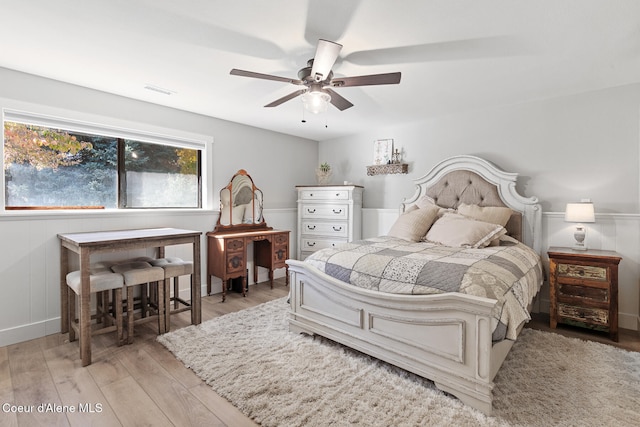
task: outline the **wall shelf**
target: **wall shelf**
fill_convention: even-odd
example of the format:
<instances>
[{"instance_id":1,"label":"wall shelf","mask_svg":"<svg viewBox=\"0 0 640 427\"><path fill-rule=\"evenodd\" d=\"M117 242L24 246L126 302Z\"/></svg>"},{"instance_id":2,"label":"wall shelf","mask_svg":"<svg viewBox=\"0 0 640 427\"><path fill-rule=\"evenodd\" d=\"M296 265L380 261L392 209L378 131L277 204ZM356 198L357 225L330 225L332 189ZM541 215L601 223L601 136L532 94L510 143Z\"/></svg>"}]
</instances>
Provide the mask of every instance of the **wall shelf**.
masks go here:
<instances>
[{"instance_id":1,"label":"wall shelf","mask_svg":"<svg viewBox=\"0 0 640 427\"><path fill-rule=\"evenodd\" d=\"M408 174L408 164L398 163L393 164L388 164L367 166L367 175L372 176L376 175L395 174Z\"/></svg>"}]
</instances>

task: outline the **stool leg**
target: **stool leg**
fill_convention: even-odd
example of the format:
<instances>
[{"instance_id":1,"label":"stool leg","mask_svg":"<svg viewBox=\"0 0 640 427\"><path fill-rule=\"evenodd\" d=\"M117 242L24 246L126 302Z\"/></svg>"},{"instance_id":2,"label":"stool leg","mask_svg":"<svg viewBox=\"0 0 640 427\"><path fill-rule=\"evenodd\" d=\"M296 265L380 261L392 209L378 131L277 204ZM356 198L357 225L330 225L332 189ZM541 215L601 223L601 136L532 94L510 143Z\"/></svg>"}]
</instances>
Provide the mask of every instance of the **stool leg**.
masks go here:
<instances>
[{"instance_id":1,"label":"stool leg","mask_svg":"<svg viewBox=\"0 0 640 427\"><path fill-rule=\"evenodd\" d=\"M77 339L76 335L75 330L72 325L76 320L76 295L74 289L68 288L68 317L70 326L69 327L69 341L72 342Z\"/></svg>"},{"instance_id":2,"label":"stool leg","mask_svg":"<svg viewBox=\"0 0 640 427\"><path fill-rule=\"evenodd\" d=\"M134 316L134 291L133 286L127 286L127 344L132 344L133 342Z\"/></svg>"},{"instance_id":3,"label":"stool leg","mask_svg":"<svg viewBox=\"0 0 640 427\"><path fill-rule=\"evenodd\" d=\"M174 309L178 309L180 304L179 299L179 277L174 277L173 279L173 283L174 303Z\"/></svg>"},{"instance_id":4,"label":"stool leg","mask_svg":"<svg viewBox=\"0 0 640 427\"><path fill-rule=\"evenodd\" d=\"M147 316L147 312L149 308L148 293L148 284L142 284L141 287L141 315L143 318Z\"/></svg>"},{"instance_id":5,"label":"stool leg","mask_svg":"<svg viewBox=\"0 0 640 427\"><path fill-rule=\"evenodd\" d=\"M166 330L165 311L169 309L169 307L166 303L165 293L168 293L165 284L166 280L162 280L154 283L157 289L157 293L158 299L157 303L158 327L159 334L163 334Z\"/></svg>"},{"instance_id":6,"label":"stool leg","mask_svg":"<svg viewBox=\"0 0 640 427\"><path fill-rule=\"evenodd\" d=\"M112 306L115 313L116 331L116 335L117 345L120 346L123 344L124 337L123 324L123 315L122 292L122 288L114 289L113 296L113 301Z\"/></svg>"},{"instance_id":7,"label":"stool leg","mask_svg":"<svg viewBox=\"0 0 640 427\"><path fill-rule=\"evenodd\" d=\"M96 324L99 324L103 322L104 310L104 292L97 292L96 295Z\"/></svg>"}]
</instances>

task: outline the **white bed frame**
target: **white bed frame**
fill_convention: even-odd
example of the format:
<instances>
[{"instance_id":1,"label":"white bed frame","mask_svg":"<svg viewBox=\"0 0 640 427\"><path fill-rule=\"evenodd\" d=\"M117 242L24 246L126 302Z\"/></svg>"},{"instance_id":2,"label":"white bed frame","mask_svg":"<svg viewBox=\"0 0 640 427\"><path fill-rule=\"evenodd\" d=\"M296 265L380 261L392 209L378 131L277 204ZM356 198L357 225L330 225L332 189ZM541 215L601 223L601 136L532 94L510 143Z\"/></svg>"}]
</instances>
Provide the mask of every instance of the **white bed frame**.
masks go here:
<instances>
[{"instance_id":1,"label":"white bed frame","mask_svg":"<svg viewBox=\"0 0 640 427\"><path fill-rule=\"evenodd\" d=\"M433 381L438 388L454 395L463 402L490 416L492 408L493 379L513 344L509 339L492 345L491 311L496 300L455 293L432 295L400 295L372 291L348 285L300 261L288 259L291 288L290 300L291 304L289 323L291 331L320 335ZM402 204L401 211L427 193L426 189L437 182L449 172L462 169L474 172L496 186L503 202L512 209L522 213L522 241L540 253L541 231L541 208L536 198L524 198L515 191L517 174L503 172L485 160L470 156L457 156L442 161L426 175L416 180L416 193Z\"/></svg>"}]
</instances>

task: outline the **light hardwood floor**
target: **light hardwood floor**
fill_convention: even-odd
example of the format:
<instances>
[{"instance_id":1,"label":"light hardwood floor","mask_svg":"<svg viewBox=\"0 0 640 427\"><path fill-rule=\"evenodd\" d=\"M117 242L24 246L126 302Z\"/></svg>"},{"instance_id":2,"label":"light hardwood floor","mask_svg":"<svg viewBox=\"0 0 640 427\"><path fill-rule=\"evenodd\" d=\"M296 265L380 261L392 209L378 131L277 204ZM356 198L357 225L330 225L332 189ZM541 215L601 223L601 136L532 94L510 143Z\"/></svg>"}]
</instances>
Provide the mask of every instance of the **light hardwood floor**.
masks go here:
<instances>
[{"instance_id":1,"label":"light hardwood floor","mask_svg":"<svg viewBox=\"0 0 640 427\"><path fill-rule=\"evenodd\" d=\"M85 369L81 367L77 342L69 343L67 334L57 334L26 342L0 348L0 405L0 426L136 426L141 425L166 426L255 426L254 422L213 391L155 340L157 331L154 323L147 323L136 328L134 344L118 347L114 346L112 335L94 336L92 345L93 363ZM277 279L272 291L267 282L252 286L246 298L230 292L225 303L216 295L202 298L202 321L288 295L288 290L283 279ZM640 352L640 338L636 331L620 330L620 343L613 343L606 335L563 326L554 331L567 336L593 340ZM548 331L548 315L534 315L527 327ZM172 330L189 325L189 312L172 316ZM5 404L22 405L22 409L29 410L33 407L33 412L12 412ZM72 412L52 412L52 404ZM48 412L38 412L40 404L51 405L43 408Z\"/></svg>"},{"instance_id":2,"label":"light hardwood floor","mask_svg":"<svg viewBox=\"0 0 640 427\"><path fill-rule=\"evenodd\" d=\"M163 346L155 341L157 329L155 322L136 325L134 344L119 347L115 345L113 334L92 336L92 364L85 368L81 367L78 342L68 343L68 334L57 334L0 348L0 406L0 426L142 426L253 426L257 425L216 393L180 362ZM219 295L202 298L202 321L260 304L287 295L289 290L283 279L276 279L273 291L267 282L252 286L246 297L232 292L228 293L226 302L222 303ZM190 312L184 312L171 317L171 330L190 325ZM54 407L44 407L45 412L38 412L40 404L55 405L68 412L50 412ZM34 412L10 412L18 406Z\"/></svg>"}]
</instances>

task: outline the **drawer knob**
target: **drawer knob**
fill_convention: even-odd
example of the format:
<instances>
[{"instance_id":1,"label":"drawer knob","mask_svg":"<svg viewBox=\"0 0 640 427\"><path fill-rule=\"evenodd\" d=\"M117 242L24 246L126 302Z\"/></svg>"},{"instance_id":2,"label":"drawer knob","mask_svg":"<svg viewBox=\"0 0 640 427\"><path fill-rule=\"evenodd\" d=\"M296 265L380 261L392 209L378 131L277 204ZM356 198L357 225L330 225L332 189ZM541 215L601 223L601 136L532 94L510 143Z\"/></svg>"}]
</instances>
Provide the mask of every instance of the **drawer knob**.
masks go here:
<instances>
[{"instance_id":1,"label":"drawer knob","mask_svg":"<svg viewBox=\"0 0 640 427\"><path fill-rule=\"evenodd\" d=\"M342 228L340 225L339 227L333 226L333 230L337 232L342 230Z\"/></svg>"},{"instance_id":2,"label":"drawer knob","mask_svg":"<svg viewBox=\"0 0 640 427\"><path fill-rule=\"evenodd\" d=\"M333 212L334 214L338 214L342 213L342 209L337 209L339 210L333 209Z\"/></svg>"},{"instance_id":3,"label":"drawer knob","mask_svg":"<svg viewBox=\"0 0 640 427\"><path fill-rule=\"evenodd\" d=\"M316 226L315 225L313 226L307 225L308 230L315 230Z\"/></svg>"},{"instance_id":4,"label":"drawer knob","mask_svg":"<svg viewBox=\"0 0 640 427\"><path fill-rule=\"evenodd\" d=\"M307 245L311 247L315 246L316 243L315 242L311 243L313 242L307 242Z\"/></svg>"},{"instance_id":5,"label":"drawer knob","mask_svg":"<svg viewBox=\"0 0 640 427\"><path fill-rule=\"evenodd\" d=\"M339 197L340 195L340 193L336 193L336 197Z\"/></svg>"},{"instance_id":6,"label":"drawer knob","mask_svg":"<svg viewBox=\"0 0 640 427\"><path fill-rule=\"evenodd\" d=\"M316 210L314 209L308 209L310 208L307 209L308 213L315 213Z\"/></svg>"}]
</instances>

